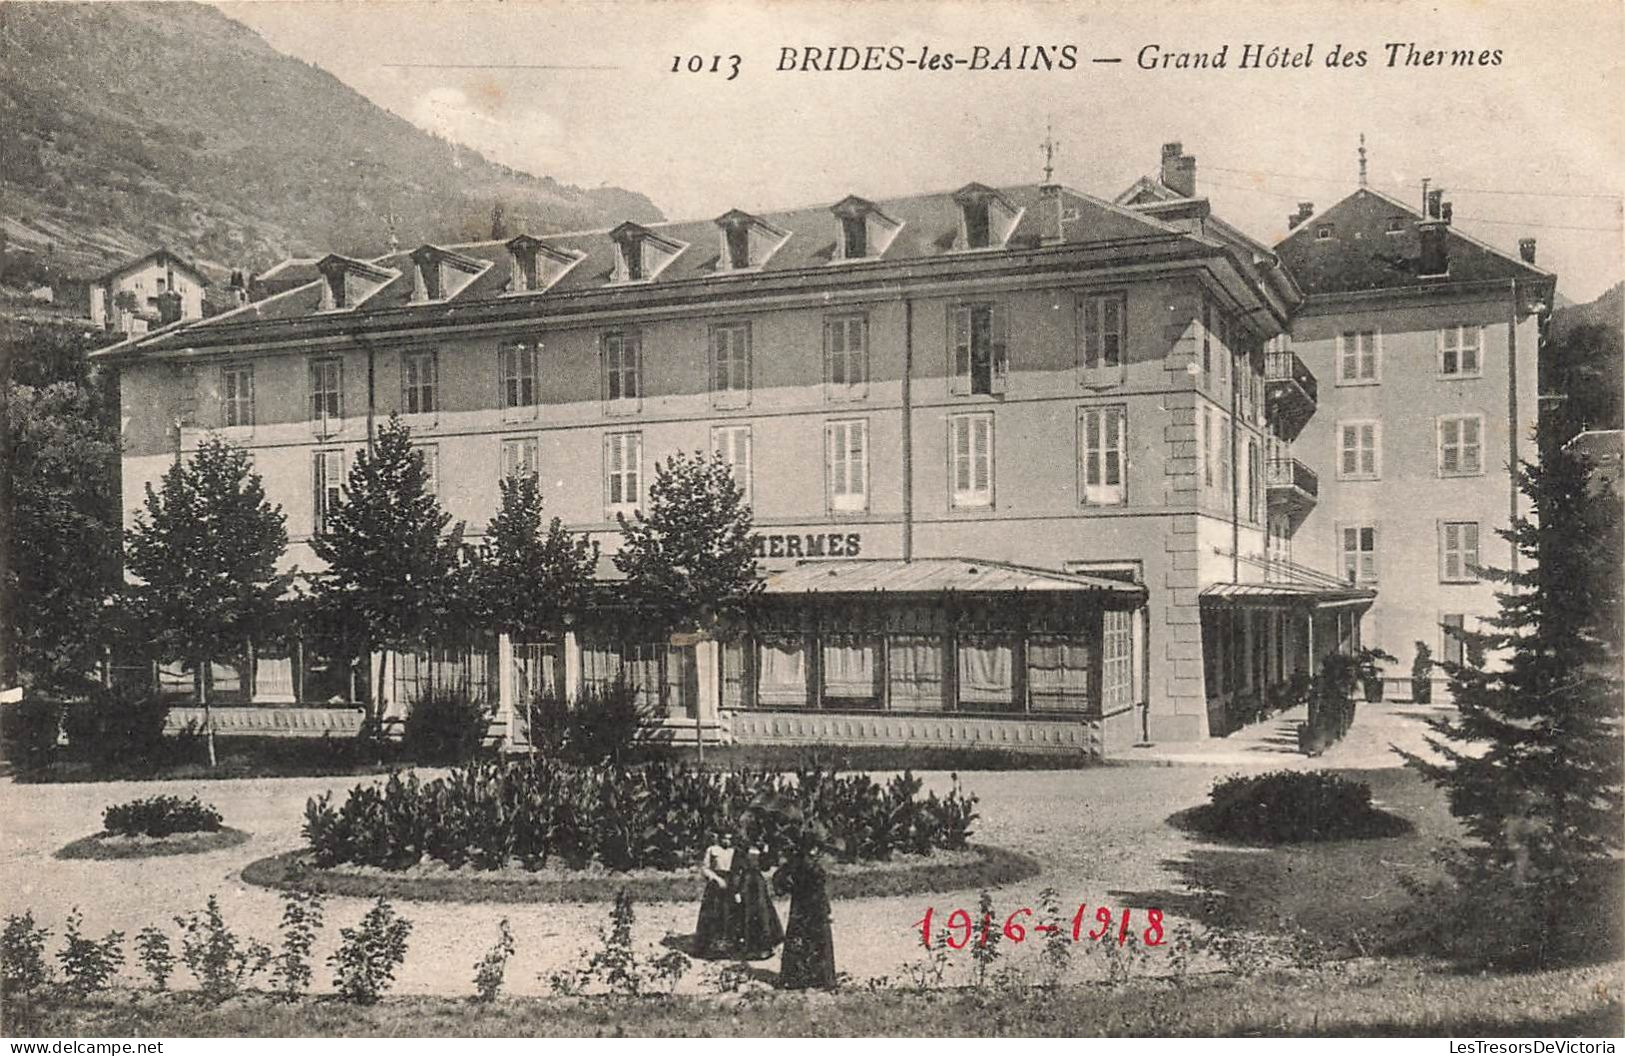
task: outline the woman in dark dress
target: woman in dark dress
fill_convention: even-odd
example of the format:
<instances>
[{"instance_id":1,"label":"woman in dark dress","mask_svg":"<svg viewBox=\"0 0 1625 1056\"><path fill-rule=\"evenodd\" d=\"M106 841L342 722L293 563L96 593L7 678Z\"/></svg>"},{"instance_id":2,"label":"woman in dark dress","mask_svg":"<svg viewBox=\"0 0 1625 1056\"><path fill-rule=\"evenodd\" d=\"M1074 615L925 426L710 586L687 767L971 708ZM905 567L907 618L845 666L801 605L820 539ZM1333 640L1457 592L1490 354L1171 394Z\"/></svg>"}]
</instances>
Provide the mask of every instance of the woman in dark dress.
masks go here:
<instances>
[{"instance_id":1,"label":"woman in dark dress","mask_svg":"<svg viewBox=\"0 0 1625 1056\"><path fill-rule=\"evenodd\" d=\"M734 904L735 947L746 960L762 960L771 956L774 950L784 939L784 931L775 908L767 880L761 869L761 849L752 846L747 852L745 862L736 865L731 874L731 888Z\"/></svg>"},{"instance_id":2,"label":"woman in dark dress","mask_svg":"<svg viewBox=\"0 0 1625 1056\"><path fill-rule=\"evenodd\" d=\"M815 841L806 843L775 875L773 888L782 894L788 894L791 899L778 986L788 989L833 988L837 985L826 874L822 864L820 850Z\"/></svg>"},{"instance_id":3,"label":"woman in dark dress","mask_svg":"<svg viewBox=\"0 0 1625 1056\"><path fill-rule=\"evenodd\" d=\"M700 864L700 871L705 884L694 941L694 954L702 958L726 957L734 953L735 919L735 904L730 884L734 853L731 833L724 829L705 851Z\"/></svg>"}]
</instances>

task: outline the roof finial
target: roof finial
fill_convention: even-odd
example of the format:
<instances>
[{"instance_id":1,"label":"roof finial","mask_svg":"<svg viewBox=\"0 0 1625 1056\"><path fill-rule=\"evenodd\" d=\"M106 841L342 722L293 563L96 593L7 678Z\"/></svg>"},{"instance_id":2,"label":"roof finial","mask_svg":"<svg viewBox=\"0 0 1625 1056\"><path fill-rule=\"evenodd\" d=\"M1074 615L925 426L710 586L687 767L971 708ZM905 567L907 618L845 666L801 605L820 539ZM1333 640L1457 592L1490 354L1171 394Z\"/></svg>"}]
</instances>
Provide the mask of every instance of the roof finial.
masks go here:
<instances>
[{"instance_id":1,"label":"roof finial","mask_svg":"<svg viewBox=\"0 0 1625 1056\"><path fill-rule=\"evenodd\" d=\"M1054 140L1052 122L1046 122L1046 140L1040 145L1045 157L1044 184L1052 184L1053 170L1053 159L1059 148L1060 144Z\"/></svg>"},{"instance_id":2,"label":"roof finial","mask_svg":"<svg viewBox=\"0 0 1625 1056\"><path fill-rule=\"evenodd\" d=\"M1367 185L1367 162L1364 132L1361 132L1359 139L1359 146L1358 150L1359 164L1359 186L1364 189Z\"/></svg>"}]
</instances>

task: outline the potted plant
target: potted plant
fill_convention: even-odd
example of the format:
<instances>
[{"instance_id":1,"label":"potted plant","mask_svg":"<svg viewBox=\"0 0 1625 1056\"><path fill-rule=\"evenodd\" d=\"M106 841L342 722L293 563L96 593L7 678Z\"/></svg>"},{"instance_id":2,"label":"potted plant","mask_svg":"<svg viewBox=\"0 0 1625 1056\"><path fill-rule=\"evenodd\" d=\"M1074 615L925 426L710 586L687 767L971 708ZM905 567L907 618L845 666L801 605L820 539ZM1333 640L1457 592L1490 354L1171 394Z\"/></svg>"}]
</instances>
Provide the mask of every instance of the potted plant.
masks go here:
<instances>
[{"instance_id":1,"label":"potted plant","mask_svg":"<svg viewBox=\"0 0 1625 1056\"><path fill-rule=\"evenodd\" d=\"M1363 687L1365 700L1369 703L1380 702L1383 698L1384 690L1381 672L1378 666L1378 662L1389 663L1397 662L1396 658L1380 649L1363 648L1354 656L1355 668L1359 681Z\"/></svg>"},{"instance_id":2,"label":"potted plant","mask_svg":"<svg viewBox=\"0 0 1625 1056\"><path fill-rule=\"evenodd\" d=\"M1431 650L1424 641L1415 641L1416 655L1412 665L1411 678L1412 702L1422 704L1431 704L1432 669Z\"/></svg>"}]
</instances>

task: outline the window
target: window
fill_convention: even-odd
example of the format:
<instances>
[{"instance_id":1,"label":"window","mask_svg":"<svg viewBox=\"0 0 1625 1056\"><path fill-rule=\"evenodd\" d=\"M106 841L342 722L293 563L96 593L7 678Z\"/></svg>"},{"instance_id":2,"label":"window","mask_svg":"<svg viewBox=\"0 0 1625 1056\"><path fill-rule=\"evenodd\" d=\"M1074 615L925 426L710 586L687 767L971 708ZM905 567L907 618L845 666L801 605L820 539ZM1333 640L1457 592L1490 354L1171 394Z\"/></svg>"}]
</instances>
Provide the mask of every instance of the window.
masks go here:
<instances>
[{"instance_id":1,"label":"window","mask_svg":"<svg viewBox=\"0 0 1625 1056\"><path fill-rule=\"evenodd\" d=\"M750 329L747 323L712 326L710 333L711 385L714 403L725 406L742 404L748 400L750 389Z\"/></svg>"},{"instance_id":2,"label":"window","mask_svg":"<svg viewBox=\"0 0 1625 1056\"><path fill-rule=\"evenodd\" d=\"M1007 313L1003 306L983 303L951 305L951 390L958 394L991 394L1004 392L1007 373Z\"/></svg>"},{"instance_id":3,"label":"window","mask_svg":"<svg viewBox=\"0 0 1625 1056\"><path fill-rule=\"evenodd\" d=\"M538 441L534 436L502 440L500 470L503 479L524 476L535 478L539 477Z\"/></svg>"},{"instance_id":4,"label":"window","mask_svg":"<svg viewBox=\"0 0 1625 1056\"><path fill-rule=\"evenodd\" d=\"M1233 458L1231 430L1231 421L1228 415L1219 412L1217 416L1217 431L1216 442L1218 449L1219 479L1218 484L1223 503L1229 509L1232 491Z\"/></svg>"},{"instance_id":5,"label":"window","mask_svg":"<svg viewBox=\"0 0 1625 1056\"><path fill-rule=\"evenodd\" d=\"M1323 224L1317 226L1315 236L1317 241L1322 241L1331 240L1333 236L1334 228L1332 224Z\"/></svg>"},{"instance_id":6,"label":"window","mask_svg":"<svg viewBox=\"0 0 1625 1056\"><path fill-rule=\"evenodd\" d=\"M537 346L517 344L499 349L499 376L502 395L502 406L508 419L529 417L534 415L537 403Z\"/></svg>"},{"instance_id":7,"label":"window","mask_svg":"<svg viewBox=\"0 0 1625 1056\"><path fill-rule=\"evenodd\" d=\"M426 494L438 497L438 445L422 445L414 448L421 455L423 463L424 486Z\"/></svg>"},{"instance_id":8,"label":"window","mask_svg":"<svg viewBox=\"0 0 1625 1056\"><path fill-rule=\"evenodd\" d=\"M1204 386L1210 384L1212 365L1211 347L1212 339L1212 310L1211 301L1204 298L1203 302L1202 339L1202 365Z\"/></svg>"},{"instance_id":9,"label":"window","mask_svg":"<svg viewBox=\"0 0 1625 1056\"><path fill-rule=\"evenodd\" d=\"M1122 381L1126 342L1126 298L1123 294L1102 295L1083 297L1082 310L1083 344L1082 359L1086 380L1097 383Z\"/></svg>"},{"instance_id":10,"label":"window","mask_svg":"<svg viewBox=\"0 0 1625 1056\"><path fill-rule=\"evenodd\" d=\"M320 422L343 419L342 385L342 360L336 359L313 359L310 365L311 421Z\"/></svg>"},{"instance_id":11,"label":"window","mask_svg":"<svg viewBox=\"0 0 1625 1056\"><path fill-rule=\"evenodd\" d=\"M867 224L866 217L861 216L845 216L841 218L843 242L842 253L843 259L858 259L868 255Z\"/></svg>"},{"instance_id":12,"label":"window","mask_svg":"<svg viewBox=\"0 0 1625 1056\"><path fill-rule=\"evenodd\" d=\"M1116 406L1082 408L1079 415L1079 448L1082 503L1089 505L1116 505L1126 503L1124 453L1126 446L1126 407Z\"/></svg>"},{"instance_id":13,"label":"window","mask_svg":"<svg viewBox=\"0 0 1625 1056\"><path fill-rule=\"evenodd\" d=\"M1440 526L1440 582L1474 582L1478 581L1479 551L1479 526L1477 522L1442 522Z\"/></svg>"},{"instance_id":14,"label":"window","mask_svg":"<svg viewBox=\"0 0 1625 1056\"><path fill-rule=\"evenodd\" d=\"M1337 380L1339 384L1375 384L1379 379L1379 334L1375 331L1350 331L1339 334L1337 341Z\"/></svg>"},{"instance_id":15,"label":"window","mask_svg":"<svg viewBox=\"0 0 1625 1056\"><path fill-rule=\"evenodd\" d=\"M826 424L826 476L829 508L833 511L852 512L866 510L868 468L867 422L863 420L830 422Z\"/></svg>"},{"instance_id":16,"label":"window","mask_svg":"<svg viewBox=\"0 0 1625 1056\"><path fill-rule=\"evenodd\" d=\"M990 245L990 224L988 203L984 201L966 202L963 206L963 217L967 248L984 248Z\"/></svg>"},{"instance_id":17,"label":"window","mask_svg":"<svg viewBox=\"0 0 1625 1056\"><path fill-rule=\"evenodd\" d=\"M1217 453L1213 427L1213 409L1205 404L1202 409L1202 446L1204 466L1204 485L1210 488L1215 486Z\"/></svg>"},{"instance_id":18,"label":"window","mask_svg":"<svg viewBox=\"0 0 1625 1056\"><path fill-rule=\"evenodd\" d=\"M1441 329L1438 334L1439 371L1442 375L1450 377L1462 377L1477 376L1481 374L1481 352L1483 327L1474 325L1458 325Z\"/></svg>"},{"instance_id":19,"label":"window","mask_svg":"<svg viewBox=\"0 0 1625 1056\"><path fill-rule=\"evenodd\" d=\"M1461 635L1465 628L1464 614L1443 614L1441 618L1441 661L1450 664L1461 664L1464 659L1464 644Z\"/></svg>"},{"instance_id":20,"label":"window","mask_svg":"<svg viewBox=\"0 0 1625 1056\"><path fill-rule=\"evenodd\" d=\"M402 357L402 412L406 414L429 414L435 412L437 405L437 353L430 351L405 353Z\"/></svg>"},{"instance_id":21,"label":"window","mask_svg":"<svg viewBox=\"0 0 1625 1056\"><path fill-rule=\"evenodd\" d=\"M641 396L641 359L640 336L635 332L618 332L605 335L603 342L603 387L606 401L612 411L634 409Z\"/></svg>"},{"instance_id":22,"label":"window","mask_svg":"<svg viewBox=\"0 0 1625 1056\"><path fill-rule=\"evenodd\" d=\"M221 389L222 399L222 425L226 427L253 426L254 420L253 365L236 365L223 368Z\"/></svg>"},{"instance_id":23,"label":"window","mask_svg":"<svg viewBox=\"0 0 1625 1056\"><path fill-rule=\"evenodd\" d=\"M1371 525L1341 526L1340 533L1341 567L1345 580L1351 583L1372 584L1377 583L1376 544L1377 528Z\"/></svg>"},{"instance_id":24,"label":"window","mask_svg":"<svg viewBox=\"0 0 1625 1056\"><path fill-rule=\"evenodd\" d=\"M949 416L949 465L952 505L957 508L987 507L993 505L993 416L989 414Z\"/></svg>"},{"instance_id":25,"label":"window","mask_svg":"<svg viewBox=\"0 0 1625 1056\"><path fill-rule=\"evenodd\" d=\"M752 439L751 426L718 426L711 429L711 447L713 454L720 456L730 467L733 477L741 492L743 502L749 505L752 501L751 473Z\"/></svg>"},{"instance_id":26,"label":"window","mask_svg":"<svg viewBox=\"0 0 1625 1056\"><path fill-rule=\"evenodd\" d=\"M342 503L344 478L342 450L327 450L313 453L313 516L312 531L314 535L326 535L329 515Z\"/></svg>"},{"instance_id":27,"label":"window","mask_svg":"<svg viewBox=\"0 0 1625 1056\"><path fill-rule=\"evenodd\" d=\"M640 501L641 435L635 432L607 434L605 442L606 489L606 505L612 512L633 507Z\"/></svg>"},{"instance_id":28,"label":"window","mask_svg":"<svg viewBox=\"0 0 1625 1056\"><path fill-rule=\"evenodd\" d=\"M730 224L725 230L730 269L746 269L752 266L750 247L750 230L748 224Z\"/></svg>"},{"instance_id":29,"label":"window","mask_svg":"<svg viewBox=\"0 0 1625 1056\"><path fill-rule=\"evenodd\" d=\"M644 278L644 264L643 245L641 240L627 240L618 243L618 272L616 279L623 282L639 281Z\"/></svg>"},{"instance_id":30,"label":"window","mask_svg":"<svg viewBox=\"0 0 1625 1056\"><path fill-rule=\"evenodd\" d=\"M1346 480L1371 480L1380 477L1380 423L1372 421L1339 422L1339 447L1338 478Z\"/></svg>"},{"instance_id":31,"label":"window","mask_svg":"<svg viewBox=\"0 0 1625 1056\"><path fill-rule=\"evenodd\" d=\"M1249 438L1247 442L1247 479L1248 517L1250 522L1256 523L1260 521L1262 516L1261 506L1262 490L1262 469L1259 448L1255 439Z\"/></svg>"},{"instance_id":32,"label":"window","mask_svg":"<svg viewBox=\"0 0 1625 1056\"><path fill-rule=\"evenodd\" d=\"M1482 419L1480 415L1441 417L1438 422L1438 464L1440 476L1479 476L1483 470L1482 445Z\"/></svg>"},{"instance_id":33,"label":"window","mask_svg":"<svg viewBox=\"0 0 1625 1056\"><path fill-rule=\"evenodd\" d=\"M836 316L826 320L824 333L826 394L831 399L845 399L860 398L865 396L869 374L867 339L867 316Z\"/></svg>"},{"instance_id":34,"label":"window","mask_svg":"<svg viewBox=\"0 0 1625 1056\"><path fill-rule=\"evenodd\" d=\"M1406 228L1406 219L1401 216L1392 216L1386 221L1385 228L1385 233L1392 235L1403 233Z\"/></svg>"}]
</instances>

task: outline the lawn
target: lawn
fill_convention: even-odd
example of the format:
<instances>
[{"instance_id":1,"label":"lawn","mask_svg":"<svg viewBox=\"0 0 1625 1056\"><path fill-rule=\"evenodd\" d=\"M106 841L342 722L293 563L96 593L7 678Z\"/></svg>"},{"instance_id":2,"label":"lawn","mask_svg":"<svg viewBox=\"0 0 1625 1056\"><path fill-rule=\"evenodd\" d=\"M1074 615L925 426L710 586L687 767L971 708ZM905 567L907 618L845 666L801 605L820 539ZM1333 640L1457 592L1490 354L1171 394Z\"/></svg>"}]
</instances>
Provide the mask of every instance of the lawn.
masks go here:
<instances>
[{"instance_id":1,"label":"lawn","mask_svg":"<svg viewBox=\"0 0 1625 1056\"><path fill-rule=\"evenodd\" d=\"M1173 981L1136 979L1123 984L991 990L849 990L834 994L762 992L741 995L571 999L502 998L488 1005L441 997L387 998L372 1008L346 1005L329 998L308 998L288 1003L253 994L211 1008L195 996L118 991L82 999L47 998L28 1008L12 1007L8 1033L45 1037L284 1036L1149 1036L1619 1036L1625 1028L1619 965L1597 966L1515 976L1447 975L1415 962L1359 962L1327 969L1239 978L1222 973Z\"/></svg>"}]
</instances>

